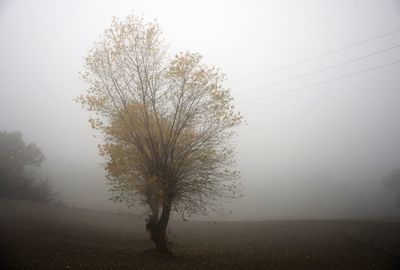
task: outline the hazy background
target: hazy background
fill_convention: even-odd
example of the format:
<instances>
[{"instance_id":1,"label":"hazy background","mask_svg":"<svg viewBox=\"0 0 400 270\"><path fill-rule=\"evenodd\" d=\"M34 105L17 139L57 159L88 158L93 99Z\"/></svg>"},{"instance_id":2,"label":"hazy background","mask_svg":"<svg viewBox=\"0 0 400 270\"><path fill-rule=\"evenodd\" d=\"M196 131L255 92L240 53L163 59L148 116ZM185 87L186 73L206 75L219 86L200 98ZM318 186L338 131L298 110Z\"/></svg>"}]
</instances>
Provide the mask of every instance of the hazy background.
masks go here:
<instances>
[{"instance_id":1,"label":"hazy background","mask_svg":"<svg viewBox=\"0 0 400 270\"><path fill-rule=\"evenodd\" d=\"M206 63L220 67L228 76L227 86L231 88L238 108L249 124L239 127L237 141L237 164L242 176L244 198L225 207L227 215L216 218L228 219L383 217L399 214L392 201L388 200L382 187L381 178L400 165L400 63L288 94L270 97L274 94L300 88L400 60L400 47L348 64L252 92L244 92L318 70L395 46L400 45L400 31L346 50L274 72L243 80L250 76L285 66L400 29L400 1L391 0L291 1L40 1L0 0L0 130L20 130L26 142L36 142L46 155L45 169L53 178L54 186L68 205L90 208L114 210L119 207L106 200L109 196L97 148L98 139L94 138L87 121L89 115L73 102L73 98L83 93L87 86L78 78L86 51L110 23L112 16L122 18L133 11L149 20L158 19L173 53L185 50L196 51L203 55Z\"/></svg>"}]
</instances>

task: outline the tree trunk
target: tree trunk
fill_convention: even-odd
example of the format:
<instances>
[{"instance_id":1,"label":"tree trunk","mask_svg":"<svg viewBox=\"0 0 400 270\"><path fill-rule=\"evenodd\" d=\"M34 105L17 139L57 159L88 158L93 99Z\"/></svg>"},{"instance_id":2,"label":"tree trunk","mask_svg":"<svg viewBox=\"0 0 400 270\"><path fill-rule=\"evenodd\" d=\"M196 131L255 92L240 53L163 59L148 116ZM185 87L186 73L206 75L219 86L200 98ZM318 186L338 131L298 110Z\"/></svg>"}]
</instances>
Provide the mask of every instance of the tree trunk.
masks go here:
<instances>
[{"instance_id":1,"label":"tree trunk","mask_svg":"<svg viewBox=\"0 0 400 270\"><path fill-rule=\"evenodd\" d=\"M169 253L169 251L167 243L166 230L159 232L159 237L157 242L155 242L157 252L162 253Z\"/></svg>"},{"instance_id":2,"label":"tree trunk","mask_svg":"<svg viewBox=\"0 0 400 270\"><path fill-rule=\"evenodd\" d=\"M150 234L151 239L154 243L156 247L156 251L160 253L169 253L167 241L166 231L168 224L171 206L171 202L164 202L162 207L162 211L160 219L157 215L152 214L149 218L146 225L146 229Z\"/></svg>"}]
</instances>

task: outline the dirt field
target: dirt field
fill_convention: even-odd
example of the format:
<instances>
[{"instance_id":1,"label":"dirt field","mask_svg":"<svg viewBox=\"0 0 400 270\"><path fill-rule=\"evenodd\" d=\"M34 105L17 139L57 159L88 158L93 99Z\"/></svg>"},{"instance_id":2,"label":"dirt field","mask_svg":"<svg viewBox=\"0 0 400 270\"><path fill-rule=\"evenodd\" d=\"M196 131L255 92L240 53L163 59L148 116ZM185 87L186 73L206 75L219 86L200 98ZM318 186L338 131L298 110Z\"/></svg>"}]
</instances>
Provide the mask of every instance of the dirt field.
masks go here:
<instances>
[{"instance_id":1,"label":"dirt field","mask_svg":"<svg viewBox=\"0 0 400 270\"><path fill-rule=\"evenodd\" d=\"M7 200L0 200L0 269L7 269L232 269L400 269L400 222L390 221L271 221L249 222L172 222L169 237L174 256L162 258L147 250L153 247L144 229L144 219L139 217L66 208L32 203Z\"/></svg>"}]
</instances>

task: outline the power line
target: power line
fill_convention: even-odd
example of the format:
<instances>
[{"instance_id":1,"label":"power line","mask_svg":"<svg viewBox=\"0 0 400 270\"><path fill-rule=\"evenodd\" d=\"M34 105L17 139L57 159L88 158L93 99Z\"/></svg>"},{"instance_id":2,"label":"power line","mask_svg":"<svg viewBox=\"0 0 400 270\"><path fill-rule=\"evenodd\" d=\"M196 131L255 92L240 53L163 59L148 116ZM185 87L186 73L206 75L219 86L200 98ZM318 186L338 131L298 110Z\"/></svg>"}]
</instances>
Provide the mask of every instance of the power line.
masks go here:
<instances>
[{"instance_id":1,"label":"power line","mask_svg":"<svg viewBox=\"0 0 400 270\"><path fill-rule=\"evenodd\" d=\"M246 104L253 103L258 101L267 99L282 95L285 95L300 91L309 88L314 87L336 81L344 79L365 73L373 71L380 69L400 63L400 59L398 60L381 65L366 69L360 71L337 77L331 79L316 83L307 85L303 87L294 88L283 92L281 92L267 96L262 97L255 99L250 100L239 103L236 105L241 105ZM45 132L71 131L75 131L74 132L82 130L88 130L85 128L61 128L63 129L43 130L36 130L36 131ZM28 133L34 132L35 130L28 130Z\"/></svg>"},{"instance_id":2,"label":"power line","mask_svg":"<svg viewBox=\"0 0 400 270\"><path fill-rule=\"evenodd\" d=\"M262 97L255 99L250 100L239 103L238 104L238 105L247 104L263 100L282 95L291 94L291 93L300 91L309 88L329 83L335 81L348 78L354 76L359 75L365 73L383 68L400 63L400 59L396 61L392 62L382 65L352 73L343 76L335 77L335 78L316 83L312 84L302 87L292 89L267 96Z\"/></svg>"},{"instance_id":3,"label":"power line","mask_svg":"<svg viewBox=\"0 0 400 270\"><path fill-rule=\"evenodd\" d=\"M392 50L400 47L400 44L395 46L380 50L366 55L349 60L330 66L307 73L296 76L283 80L273 83L265 85L255 88L237 93L236 95L241 95L246 94L260 90L261 90L282 84L287 82L305 77L325 71L332 69L351 63L367 58L373 56Z\"/></svg>"},{"instance_id":4,"label":"power line","mask_svg":"<svg viewBox=\"0 0 400 270\"><path fill-rule=\"evenodd\" d=\"M374 37L343 47L315 56L308 58L286 65L279 67L263 72L245 77L225 84L229 85L244 81L255 78L260 76L277 72L286 69L302 64L308 62L327 56L335 54L355 47L362 45L366 43L380 39L394 34L400 32L400 28L397 29Z\"/></svg>"}]
</instances>

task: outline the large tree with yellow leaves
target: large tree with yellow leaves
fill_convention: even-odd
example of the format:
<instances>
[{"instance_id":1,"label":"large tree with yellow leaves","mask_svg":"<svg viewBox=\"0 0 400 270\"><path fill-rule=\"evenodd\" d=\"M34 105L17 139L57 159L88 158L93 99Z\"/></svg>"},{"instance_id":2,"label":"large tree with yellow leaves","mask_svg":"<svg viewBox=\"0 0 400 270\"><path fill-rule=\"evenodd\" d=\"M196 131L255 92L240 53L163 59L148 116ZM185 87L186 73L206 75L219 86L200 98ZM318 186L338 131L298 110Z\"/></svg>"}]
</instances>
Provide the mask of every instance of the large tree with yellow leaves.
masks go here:
<instances>
[{"instance_id":1,"label":"large tree with yellow leaves","mask_svg":"<svg viewBox=\"0 0 400 270\"><path fill-rule=\"evenodd\" d=\"M90 121L93 128L101 131L104 136L104 143L99 146L100 152L106 159L106 169L114 201L132 204L141 203L149 208L149 212L146 227L159 252L168 252L166 234L170 213L174 211L183 216L206 212L216 207L221 200L237 197L238 179L238 172L233 169L233 143L234 127L240 124L241 116L234 111L229 90L222 86L224 76L218 69L204 65L199 54L186 52L170 58L159 27L155 22L145 23L143 18L131 15L122 21L114 19L110 27L88 53L85 62L85 69L82 75L89 86L87 92L77 99L87 109L96 113Z\"/></svg>"}]
</instances>

